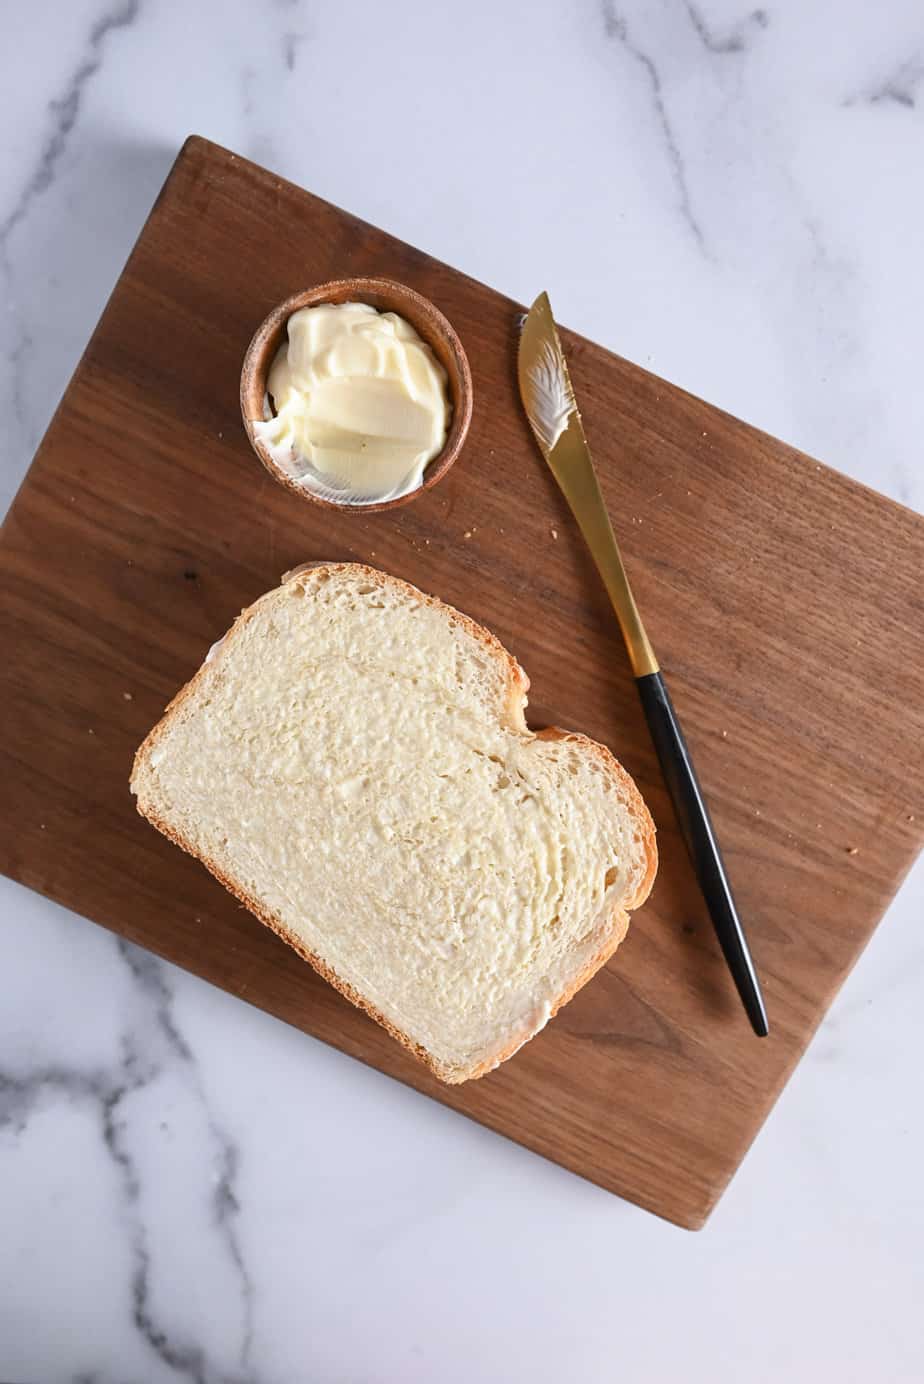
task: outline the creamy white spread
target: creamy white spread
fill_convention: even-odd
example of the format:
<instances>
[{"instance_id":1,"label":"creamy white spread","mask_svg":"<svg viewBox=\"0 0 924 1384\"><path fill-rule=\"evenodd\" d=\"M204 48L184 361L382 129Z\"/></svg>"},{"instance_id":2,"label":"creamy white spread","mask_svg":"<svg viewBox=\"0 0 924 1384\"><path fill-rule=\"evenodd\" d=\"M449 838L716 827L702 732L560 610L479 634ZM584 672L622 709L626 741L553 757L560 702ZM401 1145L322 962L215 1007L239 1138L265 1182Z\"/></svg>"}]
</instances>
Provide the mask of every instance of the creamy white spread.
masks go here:
<instances>
[{"instance_id":1,"label":"creamy white spread","mask_svg":"<svg viewBox=\"0 0 924 1384\"><path fill-rule=\"evenodd\" d=\"M428 345L402 317L358 302L298 309L288 320L287 336L270 369L267 385L266 419L253 427L278 466L299 484L322 498L349 505L369 504L402 496L421 486L426 466L444 447L450 410L445 372Z\"/></svg>"},{"instance_id":2,"label":"creamy white spread","mask_svg":"<svg viewBox=\"0 0 924 1384\"><path fill-rule=\"evenodd\" d=\"M528 372L526 383L529 394L529 417L546 453L550 453L566 430L576 409L574 395L561 359L547 341L542 347L535 362Z\"/></svg>"}]
</instances>

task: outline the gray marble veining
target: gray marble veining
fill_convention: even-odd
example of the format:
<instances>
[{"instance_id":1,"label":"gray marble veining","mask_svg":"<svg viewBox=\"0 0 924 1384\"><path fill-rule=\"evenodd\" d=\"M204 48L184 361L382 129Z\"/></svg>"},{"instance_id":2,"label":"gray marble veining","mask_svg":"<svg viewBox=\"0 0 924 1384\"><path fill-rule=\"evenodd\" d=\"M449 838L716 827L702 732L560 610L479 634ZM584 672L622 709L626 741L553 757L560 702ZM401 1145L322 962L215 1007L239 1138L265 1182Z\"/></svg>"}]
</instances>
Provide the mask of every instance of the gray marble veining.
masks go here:
<instances>
[{"instance_id":1,"label":"gray marble veining","mask_svg":"<svg viewBox=\"0 0 924 1384\"><path fill-rule=\"evenodd\" d=\"M707 22L701 9L692 3L686 3L685 8L695 31L705 47L710 53L722 56L742 53L746 50L754 34L767 28L770 22L769 14L765 9L757 8L730 26L714 29Z\"/></svg>"},{"instance_id":2,"label":"gray marble veining","mask_svg":"<svg viewBox=\"0 0 924 1384\"><path fill-rule=\"evenodd\" d=\"M642 70L648 87L653 110L661 133L677 192L679 206L683 217L700 248L705 252L706 244L702 228L694 212L683 157L665 103L660 75L655 60L632 39L626 19L613 0L603 0L603 23L606 36L616 41ZM694 21L697 32L702 36L703 28Z\"/></svg>"},{"instance_id":3,"label":"gray marble veining","mask_svg":"<svg viewBox=\"0 0 924 1384\"><path fill-rule=\"evenodd\" d=\"M11 204L0 222L0 267L5 283L6 296L14 322L12 342L7 346L7 357L11 373L12 406L17 420L23 424L25 415L21 377L25 359L34 339L28 326L22 321L15 322L15 272L10 247L11 238L23 228L36 201L51 188L59 165L79 116L83 95L88 84L100 70L108 37L113 31L129 28L138 14L139 0L126 0L121 6L98 19L91 25L85 49L61 93L52 97L47 106L51 128L42 140L32 167L11 200Z\"/></svg>"},{"instance_id":4,"label":"gray marble veining","mask_svg":"<svg viewBox=\"0 0 924 1384\"><path fill-rule=\"evenodd\" d=\"M15 1138L23 1135L37 1110L54 1102L83 1105L90 1111L99 1131L100 1151L114 1166L120 1191L119 1221L130 1248L131 1323L141 1340L169 1370L198 1384L258 1384L252 1360L254 1289L243 1255L237 1223L240 1208L236 1188L241 1150L211 1113L193 1052L176 1023L165 967L156 958L119 938L111 941L131 982L131 1016L108 1065L83 1067L69 1062L64 1054L58 1063L0 1066L0 1128ZM167 1265L155 1263L144 1205L144 1177L132 1146L133 1103L150 1102L157 1109L160 1079L171 1069L202 1111L205 1140L200 1178L209 1183L210 1218L219 1251L230 1262L238 1290L236 1367L232 1371L210 1359L208 1350L184 1331L172 1328L169 1314L154 1302L153 1279L168 1272Z\"/></svg>"},{"instance_id":5,"label":"gray marble veining","mask_svg":"<svg viewBox=\"0 0 924 1384\"><path fill-rule=\"evenodd\" d=\"M430 1384L509 1379L658 1380L882 1379L907 1384L924 1376L921 1164L924 1142L918 1068L924 868L914 870L704 1235L685 1236L2 880L0 885L0 1379L27 1381ZM0 175L0 500L13 494L178 146L191 131L208 135L527 302L547 286L562 321L910 505L924 508L923 277L921 273L924 12L917 0L826 7L776 0L758 8L733 0L520 0L467 7L314 0L182 4L79 0L21 7L0 93L7 147Z\"/></svg>"}]
</instances>

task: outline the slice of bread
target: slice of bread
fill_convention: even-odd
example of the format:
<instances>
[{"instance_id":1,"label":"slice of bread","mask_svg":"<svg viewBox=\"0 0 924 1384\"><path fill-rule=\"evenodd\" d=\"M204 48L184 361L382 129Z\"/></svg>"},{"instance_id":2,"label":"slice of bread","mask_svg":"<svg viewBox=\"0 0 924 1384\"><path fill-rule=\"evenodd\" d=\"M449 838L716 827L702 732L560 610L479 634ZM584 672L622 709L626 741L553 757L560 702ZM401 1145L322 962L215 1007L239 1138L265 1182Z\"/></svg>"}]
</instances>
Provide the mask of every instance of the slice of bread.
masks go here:
<instances>
[{"instance_id":1,"label":"slice of bread","mask_svg":"<svg viewBox=\"0 0 924 1384\"><path fill-rule=\"evenodd\" d=\"M334 985L452 1084L480 1076L511 1056L606 962L626 933L627 913L649 894L657 862L653 823L635 785L606 748L580 735L553 729L531 734L523 717L528 679L494 636L454 609L387 574L358 564L325 564L300 568L243 613L137 751L131 783L140 813L191 854Z\"/></svg>"}]
</instances>

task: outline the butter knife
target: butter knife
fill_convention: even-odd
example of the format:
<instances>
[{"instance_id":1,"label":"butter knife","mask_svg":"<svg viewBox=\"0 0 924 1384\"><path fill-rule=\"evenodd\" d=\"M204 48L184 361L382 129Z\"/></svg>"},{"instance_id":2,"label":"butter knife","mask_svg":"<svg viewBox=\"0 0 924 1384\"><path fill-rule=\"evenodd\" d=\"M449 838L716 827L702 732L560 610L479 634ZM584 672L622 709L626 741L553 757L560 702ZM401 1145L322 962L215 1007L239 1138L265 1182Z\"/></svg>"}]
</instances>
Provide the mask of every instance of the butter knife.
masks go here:
<instances>
[{"instance_id":1,"label":"butter knife","mask_svg":"<svg viewBox=\"0 0 924 1384\"><path fill-rule=\"evenodd\" d=\"M710 816L676 713L635 602L594 469L566 363L547 294L539 295L523 322L518 351L518 375L521 398L538 446L572 511L606 587L626 645L643 709L686 847L726 961L755 1034L767 1036L769 1024L757 974L735 903Z\"/></svg>"}]
</instances>

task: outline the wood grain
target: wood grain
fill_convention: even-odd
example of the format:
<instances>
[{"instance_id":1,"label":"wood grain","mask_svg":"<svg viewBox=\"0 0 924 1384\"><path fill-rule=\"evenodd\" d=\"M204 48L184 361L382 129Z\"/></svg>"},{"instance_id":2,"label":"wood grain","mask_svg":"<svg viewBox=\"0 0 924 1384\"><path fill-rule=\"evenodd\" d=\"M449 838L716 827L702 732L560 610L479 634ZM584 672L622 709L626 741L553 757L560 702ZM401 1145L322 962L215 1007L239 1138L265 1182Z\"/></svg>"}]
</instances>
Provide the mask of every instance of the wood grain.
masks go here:
<instances>
[{"instance_id":1,"label":"wood grain","mask_svg":"<svg viewBox=\"0 0 924 1384\"><path fill-rule=\"evenodd\" d=\"M592 448L639 600L699 767L764 986L773 1030L767 1041L753 1039L712 936L673 821L611 612L564 504L533 446L513 386L516 304L212 144L188 141L146 225L8 517L0 546L3 722L0 737L0 865L13 877L635 1202L690 1228L703 1224L922 843L924 765L924 524L911 513L584 340L562 333ZM135 747L237 612L300 560L360 557L446 598L495 631L532 676L531 721L577 727L611 745L640 784L658 824L662 867L654 893L613 961L536 1040L497 1073L462 1088L443 1087L136 815L126 786ZM276 302L314 282L355 274L397 277L433 300L457 329L472 366L475 406L468 442L449 476L414 503L386 515L341 514L300 503L269 478L247 444L237 404L241 360L255 328Z\"/></svg>"}]
</instances>

